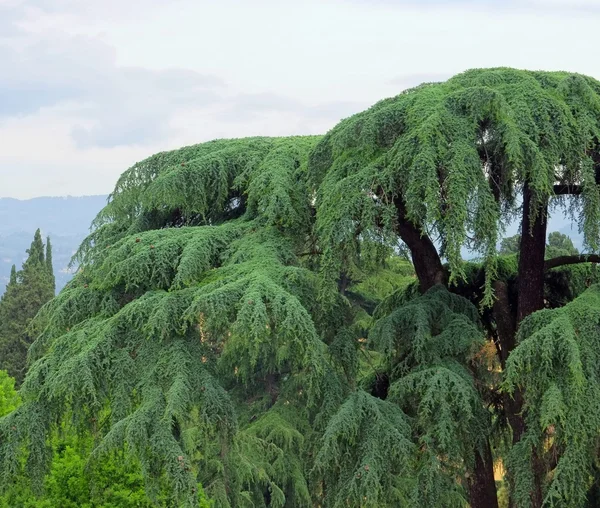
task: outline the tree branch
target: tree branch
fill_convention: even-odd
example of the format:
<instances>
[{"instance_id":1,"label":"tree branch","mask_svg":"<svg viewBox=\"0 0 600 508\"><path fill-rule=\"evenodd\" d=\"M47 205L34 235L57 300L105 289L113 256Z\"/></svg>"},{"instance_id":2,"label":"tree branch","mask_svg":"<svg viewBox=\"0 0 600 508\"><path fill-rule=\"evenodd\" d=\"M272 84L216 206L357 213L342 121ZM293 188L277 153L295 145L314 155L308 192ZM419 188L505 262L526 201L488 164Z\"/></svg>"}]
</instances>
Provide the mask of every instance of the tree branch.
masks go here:
<instances>
[{"instance_id":1,"label":"tree branch","mask_svg":"<svg viewBox=\"0 0 600 508\"><path fill-rule=\"evenodd\" d=\"M593 254L588 255L582 254L584 255L561 256L546 260L544 263L544 270L548 270L556 267L565 265L583 263L600 263L600 256Z\"/></svg>"},{"instance_id":2,"label":"tree branch","mask_svg":"<svg viewBox=\"0 0 600 508\"><path fill-rule=\"evenodd\" d=\"M580 195L582 192L582 185L571 185L561 184L559 185L554 185L553 187L555 195Z\"/></svg>"},{"instance_id":3,"label":"tree branch","mask_svg":"<svg viewBox=\"0 0 600 508\"><path fill-rule=\"evenodd\" d=\"M436 284L445 284L446 281L445 272L438 253L431 239L418 227L411 222L406 216L406 208L402 199L398 197L394 199L394 203L398 212L397 217L397 230L400 237L410 250L413 263L419 282L420 292L424 292Z\"/></svg>"}]
</instances>

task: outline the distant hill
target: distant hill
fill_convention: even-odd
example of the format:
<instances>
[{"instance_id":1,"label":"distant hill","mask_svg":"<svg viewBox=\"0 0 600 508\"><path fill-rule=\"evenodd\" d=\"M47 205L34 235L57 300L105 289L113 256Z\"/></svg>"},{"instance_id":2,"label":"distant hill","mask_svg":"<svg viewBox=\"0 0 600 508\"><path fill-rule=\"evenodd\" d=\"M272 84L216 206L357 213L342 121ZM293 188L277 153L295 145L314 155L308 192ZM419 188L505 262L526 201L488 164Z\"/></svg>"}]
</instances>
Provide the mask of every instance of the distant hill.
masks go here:
<instances>
[{"instance_id":1,"label":"distant hill","mask_svg":"<svg viewBox=\"0 0 600 508\"><path fill-rule=\"evenodd\" d=\"M25 251L29 247L36 229L41 228L43 237L50 236L53 247L53 260L58 292L73 275L66 269L69 261L83 239L87 236L91 222L106 203L107 196L96 196L68 197L43 197L26 200L18 200L10 198L0 198L0 295L4 292L12 264L20 268L27 255Z\"/></svg>"},{"instance_id":2,"label":"distant hill","mask_svg":"<svg viewBox=\"0 0 600 508\"><path fill-rule=\"evenodd\" d=\"M0 198L0 295L4 292L13 262L19 269L26 256L25 250L29 247L36 229L41 227L44 238L49 234L53 245L53 258L58 292L73 275L66 270L69 261L83 239L87 236L91 222L106 203L107 196L100 195L96 196L72 197L43 197L26 200L19 200L8 198ZM575 230L559 215L555 215L550 218L548 231L559 231L571 237L576 247L582 250L582 235ZM518 232L518 224L514 223L508 228L504 236L510 236ZM467 259L473 258L473 253L463 248L463 256Z\"/></svg>"}]
</instances>

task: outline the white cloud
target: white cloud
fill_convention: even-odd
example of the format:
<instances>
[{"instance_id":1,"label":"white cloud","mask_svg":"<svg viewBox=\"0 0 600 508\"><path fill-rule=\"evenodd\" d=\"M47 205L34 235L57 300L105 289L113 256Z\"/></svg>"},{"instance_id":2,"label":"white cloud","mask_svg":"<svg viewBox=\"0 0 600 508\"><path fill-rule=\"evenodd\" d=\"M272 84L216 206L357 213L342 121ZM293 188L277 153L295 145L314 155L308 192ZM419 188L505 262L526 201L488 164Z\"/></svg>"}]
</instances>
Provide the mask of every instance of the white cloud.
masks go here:
<instances>
[{"instance_id":1,"label":"white cloud","mask_svg":"<svg viewBox=\"0 0 600 508\"><path fill-rule=\"evenodd\" d=\"M0 196L28 197L46 194L87 194L110 192L118 175L130 164L160 150L219 137L323 133L340 119L423 81L438 81L469 68L497 66L574 71L600 77L600 63L589 57L600 17L595 0L525 0L521 2L429 0L422 2L395 0L307 0L205 1L111 0L0 0Z\"/></svg>"},{"instance_id":2,"label":"white cloud","mask_svg":"<svg viewBox=\"0 0 600 508\"><path fill-rule=\"evenodd\" d=\"M43 108L34 114L8 120L0 123L0 138L2 146L0 153L0 193L10 196L22 198L44 195L73 195L96 194L109 192L117 178L124 168L148 155L148 147L138 146L129 146L106 149L100 148L78 149L70 134L72 126L79 121L79 107L74 104L65 104L59 107Z\"/></svg>"}]
</instances>

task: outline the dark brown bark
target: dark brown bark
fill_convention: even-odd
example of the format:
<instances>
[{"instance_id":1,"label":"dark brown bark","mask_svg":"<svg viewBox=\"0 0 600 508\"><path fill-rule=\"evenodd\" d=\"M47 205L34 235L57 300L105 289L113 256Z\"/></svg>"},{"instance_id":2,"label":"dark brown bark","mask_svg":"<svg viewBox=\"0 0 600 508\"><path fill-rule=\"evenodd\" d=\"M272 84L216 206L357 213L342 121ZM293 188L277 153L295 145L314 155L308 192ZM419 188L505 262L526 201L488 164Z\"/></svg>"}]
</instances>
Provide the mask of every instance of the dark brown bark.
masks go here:
<instances>
[{"instance_id":1,"label":"dark brown bark","mask_svg":"<svg viewBox=\"0 0 600 508\"><path fill-rule=\"evenodd\" d=\"M495 298L492 309L493 317L496 324L496 330L500 346L500 360L503 370L510 351L515 347L516 316L514 310L510 304L508 283L498 280L493 283Z\"/></svg>"},{"instance_id":2,"label":"dark brown bark","mask_svg":"<svg viewBox=\"0 0 600 508\"><path fill-rule=\"evenodd\" d=\"M531 207L532 199L532 193L528 186L525 186L524 193L522 226L518 273L518 291L517 324L530 314L544 307L544 279L545 263L544 259L547 221L547 206L541 206L534 212Z\"/></svg>"},{"instance_id":3,"label":"dark brown bark","mask_svg":"<svg viewBox=\"0 0 600 508\"><path fill-rule=\"evenodd\" d=\"M338 281L338 290L341 294L345 294L346 290L351 282L349 277L348 276L347 272L343 271L340 276L339 280Z\"/></svg>"},{"instance_id":4,"label":"dark brown bark","mask_svg":"<svg viewBox=\"0 0 600 508\"><path fill-rule=\"evenodd\" d=\"M531 492L532 508L540 508L543 504L543 498L542 485L544 477L546 473L546 468L536 449L534 447L532 454L532 466L535 484L533 492Z\"/></svg>"},{"instance_id":5,"label":"dark brown bark","mask_svg":"<svg viewBox=\"0 0 600 508\"><path fill-rule=\"evenodd\" d=\"M523 213L518 275L517 327L528 316L544 307L544 281L545 263L544 259L547 221L547 203L534 210L532 206L532 192L526 184L523 195ZM525 429L522 413L523 408L522 393L516 392L510 404L505 408L507 412L507 418L515 422L513 429L513 443L519 441ZM540 508L543 502L542 489L543 477L545 472L542 464L535 450L532 457L535 485L531 495L532 508Z\"/></svg>"},{"instance_id":6,"label":"dark brown bark","mask_svg":"<svg viewBox=\"0 0 600 508\"><path fill-rule=\"evenodd\" d=\"M488 442L486 442L483 452L483 457L480 452L476 450L475 457L474 471L468 482L469 499L471 508L498 508L497 494L494 477L492 452Z\"/></svg>"},{"instance_id":7,"label":"dark brown bark","mask_svg":"<svg viewBox=\"0 0 600 508\"><path fill-rule=\"evenodd\" d=\"M516 345L515 337L516 331L516 317L514 309L510 306L510 300L508 284L506 282L498 280L493 283L496 298L492 309L494 320L496 324L496 330L500 346L500 361L503 370L505 367L507 358ZM507 419L511 427L513 435L513 444L519 441L524 431L524 424L523 419L520 413L522 406L522 393L517 389L512 395L502 391L502 401Z\"/></svg>"},{"instance_id":8,"label":"dark brown bark","mask_svg":"<svg viewBox=\"0 0 600 508\"><path fill-rule=\"evenodd\" d=\"M421 292L425 292L433 286L437 284L445 284L445 272L436 248L430 238L424 233L407 218L405 205L401 199L397 197L395 204L398 211L398 233L402 240L407 246L411 252L411 256L420 287Z\"/></svg>"},{"instance_id":9,"label":"dark brown bark","mask_svg":"<svg viewBox=\"0 0 600 508\"><path fill-rule=\"evenodd\" d=\"M570 256L561 256L546 260L544 264L544 270L546 271L556 267L561 266L572 264L587 263L600 263L600 255L574 255Z\"/></svg>"},{"instance_id":10,"label":"dark brown bark","mask_svg":"<svg viewBox=\"0 0 600 508\"><path fill-rule=\"evenodd\" d=\"M279 389L278 385L279 377L277 374L271 373L266 376L265 379L266 391L270 396L271 402L270 407L276 403L279 393Z\"/></svg>"}]
</instances>

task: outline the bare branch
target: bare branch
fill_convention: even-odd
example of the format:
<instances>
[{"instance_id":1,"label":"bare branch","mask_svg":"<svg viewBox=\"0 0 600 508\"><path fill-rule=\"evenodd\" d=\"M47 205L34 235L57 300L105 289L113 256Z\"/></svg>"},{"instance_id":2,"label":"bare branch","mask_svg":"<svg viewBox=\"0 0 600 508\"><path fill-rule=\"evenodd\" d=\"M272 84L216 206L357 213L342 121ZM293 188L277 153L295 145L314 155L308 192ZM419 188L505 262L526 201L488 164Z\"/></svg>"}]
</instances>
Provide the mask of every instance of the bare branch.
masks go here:
<instances>
[{"instance_id":1,"label":"bare branch","mask_svg":"<svg viewBox=\"0 0 600 508\"><path fill-rule=\"evenodd\" d=\"M580 195L582 192L582 185L571 185L561 184L553 186L555 195Z\"/></svg>"},{"instance_id":2,"label":"bare branch","mask_svg":"<svg viewBox=\"0 0 600 508\"><path fill-rule=\"evenodd\" d=\"M583 255L561 256L546 260L544 264L544 270L548 270L556 267L565 265L583 263L600 263L600 255L591 254L587 255Z\"/></svg>"}]
</instances>

